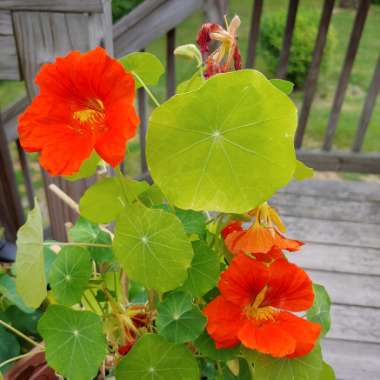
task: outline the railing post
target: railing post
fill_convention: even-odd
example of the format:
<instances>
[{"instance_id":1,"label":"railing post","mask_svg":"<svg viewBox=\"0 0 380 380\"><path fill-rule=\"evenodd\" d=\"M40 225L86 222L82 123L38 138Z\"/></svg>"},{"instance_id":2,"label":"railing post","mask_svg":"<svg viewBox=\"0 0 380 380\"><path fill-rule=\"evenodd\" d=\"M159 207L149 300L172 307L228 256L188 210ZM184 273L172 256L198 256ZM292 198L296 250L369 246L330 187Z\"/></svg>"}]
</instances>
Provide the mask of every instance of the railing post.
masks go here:
<instances>
[{"instance_id":1,"label":"railing post","mask_svg":"<svg viewBox=\"0 0 380 380\"><path fill-rule=\"evenodd\" d=\"M175 46L175 28L168 31L167 36L167 56L166 54L167 62L167 98L169 98L175 94L175 86L176 82L175 77L175 58L174 54Z\"/></svg>"},{"instance_id":2,"label":"railing post","mask_svg":"<svg viewBox=\"0 0 380 380\"><path fill-rule=\"evenodd\" d=\"M248 48L246 64L246 68L253 68L254 66L256 54L256 50L259 37L260 25L261 16L263 7L263 0L255 0L254 5L252 11L251 24L249 36L248 41Z\"/></svg>"}]
</instances>

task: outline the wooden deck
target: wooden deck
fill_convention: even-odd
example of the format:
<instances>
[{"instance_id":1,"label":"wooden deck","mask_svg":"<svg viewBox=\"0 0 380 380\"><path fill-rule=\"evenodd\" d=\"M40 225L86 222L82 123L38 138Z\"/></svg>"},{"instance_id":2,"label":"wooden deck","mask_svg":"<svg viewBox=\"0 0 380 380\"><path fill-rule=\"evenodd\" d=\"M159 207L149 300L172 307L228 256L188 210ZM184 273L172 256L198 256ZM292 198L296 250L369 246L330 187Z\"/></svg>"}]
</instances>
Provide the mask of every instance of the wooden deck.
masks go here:
<instances>
[{"instance_id":1,"label":"wooden deck","mask_svg":"<svg viewBox=\"0 0 380 380\"><path fill-rule=\"evenodd\" d=\"M300 252L289 255L290 260L304 267L315 282L323 284L328 291L333 301L332 312L332 327L323 344L326 360L334 367L338 380L354 380L358 379L373 380L380 380L380 184L346 181L309 180L290 184L287 188L275 197L272 203L277 207L283 216L287 226L287 235L305 241L306 245Z\"/></svg>"}]
</instances>

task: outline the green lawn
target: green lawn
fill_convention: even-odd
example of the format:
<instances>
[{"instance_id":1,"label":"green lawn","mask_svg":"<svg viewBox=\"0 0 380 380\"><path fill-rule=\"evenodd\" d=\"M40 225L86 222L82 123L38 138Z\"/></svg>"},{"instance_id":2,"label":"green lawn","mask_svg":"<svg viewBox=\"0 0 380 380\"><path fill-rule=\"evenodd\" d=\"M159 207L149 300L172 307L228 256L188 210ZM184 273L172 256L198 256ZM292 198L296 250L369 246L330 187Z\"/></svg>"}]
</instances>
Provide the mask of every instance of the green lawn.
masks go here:
<instances>
[{"instance_id":1,"label":"green lawn","mask_svg":"<svg viewBox=\"0 0 380 380\"><path fill-rule=\"evenodd\" d=\"M380 40L378 36L378 30L380 23L380 6L372 5L364 31L346 95L334 143L335 147L341 149L350 149L360 116L366 94L380 49ZM304 146L315 148L320 148L331 108L336 87L343 62L355 14L355 10L345 10L336 8L333 15L332 22L337 40L328 71L322 74L319 79L317 95L314 101L305 138ZM252 0L230 0L230 9L229 18L238 13L242 20L242 24L240 28L239 39L243 57L246 55ZM177 28L177 45L194 42L199 27L203 21L203 16L202 12L197 12ZM364 151L380 151L380 96L379 96L364 144ZM17 99L24 91L24 86L20 83L4 81L0 83L0 108ZM178 59L176 63L176 77L178 83L188 78L194 70L194 65L183 59ZM263 17L272 13L287 11L288 0L271 0L264 3ZM305 13L310 12L319 17L322 6L322 0L305 0L300 2L299 12ZM137 141L129 145L128 166L132 173L138 172L138 165L139 147ZM148 46L147 50L155 54L164 62L165 58L165 38L163 37ZM165 78L163 77L157 87L152 89L160 101L165 100ZM257 59L257 68L270 76L260 53L259 49ZM303 96L302 91L296 91L292 96L297 105L301 104ZM33 170L37 181L38 173L38 166L32 163Z\"/></svg>"}]
</instances>

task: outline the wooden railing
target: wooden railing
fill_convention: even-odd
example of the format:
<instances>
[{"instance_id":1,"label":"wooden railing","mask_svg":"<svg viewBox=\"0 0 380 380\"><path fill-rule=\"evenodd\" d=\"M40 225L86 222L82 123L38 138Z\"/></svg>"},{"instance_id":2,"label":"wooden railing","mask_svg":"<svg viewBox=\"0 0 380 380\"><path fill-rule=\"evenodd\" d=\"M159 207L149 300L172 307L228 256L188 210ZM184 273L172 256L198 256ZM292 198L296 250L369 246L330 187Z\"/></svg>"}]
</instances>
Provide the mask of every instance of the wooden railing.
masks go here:
<instances>
[{"instance_id":1,"label":"wooden railing","mask_svg":"<svg viewBox=\"0 0 380 380\"><path fill-rule=\"evenodd\" d=\"M227 0L147 0L113 26L113 38L105 26L110 24L110 12L104 10L109 0L57 0L53 2L46 0L1 0L0 5L0 47L6 43L7 48L0 59L0 79L25 79L29 96L33 96L34 88L33 79L36 67L43 62L34 62L33 70L29 70L31 57L20 51L22 44L16 44L12 28L23 28L14 17L16 13L41 11L45 14L83 14L74 21L68 16L73 27L80 27L74 22L88 22L90 45L85 45L79 41L74 40L72 48L83 50L97 42L107 46L109 52L118 58L132 51L143 50L148 44L161 36L166 36L167 97L175 93L175 61L173 53L176 43L176 26L198 9L204 8L213 21L218 21L226 11ZM365 22L370 6L370 0L360 1L335 96L330 117L326 122L325 138L319 150L313 151L303 149L302 145L310 112L316 92L318 78L330 24L333 16L334 0L324 0L311 63L306 82L303 102L300 110L299 123L295 141L297 152L301 160L319 170L349 171L380 174L380 153L362 153L361 149L380 87L380 55L377 62L370 87L367 94L355 139L349 152L332 151L332 145L345 94ZM19 196L16 189L12 163L6 146L15 142L26 188L29 206L33 206L33 189L28 166L28 161L17 140L17 116L25 107L29 101L22 99L0 113L0 207L6 208L0 219L7 229L9 238L14 240L17 227L23 222L23 215ZM277 70L277 77L286 78L291 47L300 0L289 0L283 43ZM246 67L254 67L263 9L263 0L253 0ZM53 237L64 239L63 222L74 218L47 190L47 194ZM138 90L138 109L140 116L141 171L146 174L147 168L144 151L148 114L147 96L143 89ZM72 185L61 180L60 185L76 199L85 189L86 183L82 182L76 185L76 190L72 192ZM102 17L102 27L94 27L99 24L99 17ZM11 13L14 21L9 23ZM65 34L71 31L63 29ZM80 38L76 33L75 39ZM65 45L66 50L71 47ZM55 47L53 51L59 53Z\"/></svg>"}]
</instances>

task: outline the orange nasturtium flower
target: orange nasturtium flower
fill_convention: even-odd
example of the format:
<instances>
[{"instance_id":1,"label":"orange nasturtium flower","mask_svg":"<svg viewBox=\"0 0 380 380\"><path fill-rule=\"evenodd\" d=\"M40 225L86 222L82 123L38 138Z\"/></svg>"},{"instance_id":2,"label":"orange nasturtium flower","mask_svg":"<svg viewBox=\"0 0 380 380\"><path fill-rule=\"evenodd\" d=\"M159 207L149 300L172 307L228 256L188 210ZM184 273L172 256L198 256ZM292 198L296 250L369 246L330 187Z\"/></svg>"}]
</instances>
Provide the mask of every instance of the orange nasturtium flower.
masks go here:
<instances>
[{"instance_id":1,"label":"orange nasturtium flower","mask_svg":"<svg viewBox=\"0 0 380 380\"><path fill-rule=\"evenodd\" d=\"M40 163L51 175L70 175L78 171L83 161L89 157L94 149L104 161L113 166L120 164L124 159L127 141L135 135L139 119L133 106L135 89L133 76L124 70L121 64L107 55L103 48L99 47L84 54L74 51L50 64L43 65L36 78L36 82L40 89L39 94L19 119L19 136L22 147L29 152L40 152Z\"/></svg>"},{"instance_id":2,"label":"orange nasturtium flower","mask_svg":"<svg viewBox=\"0 0 380 380\"><path fill-rule=\"evenodd\" d=\"M286 260L278 260L269 266L257 260L252 259L242 253L234 258L226 271L222 273L218 287L221 294L205 307L204 314L208 317L207 328L208 333L215 342L217 348L231 348L241 343L246 347L274 357L285 357L292 358L308 354L313 348L320 334L321 328L318 323L310 322L289 312L305 311L312 306L314 298L312 283L307 274L300 268Z\"/></svg>"},{"instance_id":3,"label":"orange nasturtium flower","mask_svg":"<svg viewBox=\"0 0 380 380\"><path fill-rule=\"evenodd\" d=\"M282 233L285 228L279 216L275 210L266 203L264 204L258 207L248 214L255 216L255 220L248 229L243 229L243 223L239 221L234 221L228 224L222 231L222 235L225 240L225 243L230 252L236 255L240 253L252 254L256 256L259 254L268 254L273 260L283 256L279 250L298 251L303 243L297 240L287 239Z\"/></svg>"}]
</instances>

